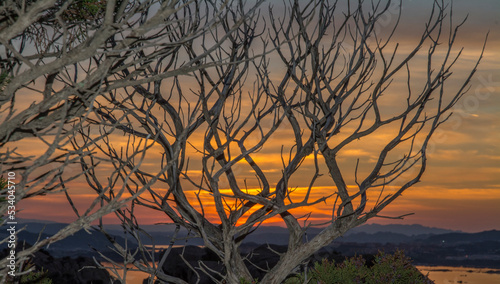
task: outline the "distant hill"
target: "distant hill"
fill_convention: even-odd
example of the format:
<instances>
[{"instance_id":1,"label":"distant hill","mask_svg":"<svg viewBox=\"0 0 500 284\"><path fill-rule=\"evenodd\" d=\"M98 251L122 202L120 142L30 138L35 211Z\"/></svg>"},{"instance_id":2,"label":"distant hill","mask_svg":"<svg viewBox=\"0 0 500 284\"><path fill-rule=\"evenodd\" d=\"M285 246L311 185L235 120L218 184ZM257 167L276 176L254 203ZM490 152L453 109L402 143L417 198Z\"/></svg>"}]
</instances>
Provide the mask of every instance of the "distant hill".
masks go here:
<instances>
[{"instance_id":1,"label":"distant hill","mask_svg":"<svg viewBox=\"0 0 500 284\"><path fill-rule=\"evenodd\" d=\"M437 235L429 236L425 241L426 243L433 244L439 244L444 245L467 243L475 243L482 242L495 241L500 242L500 231L496 230L489 230L491 231L486 231L475 233L449 233ZM500 252L500 245L499 248Z\"/></svg>"},{"instance_id":2,"label":"distant hill","mask_svg":"<svg viewBox=\"0 0 500 284\"><path fill-rule=\"evenodd\" d=\"M350 230L346 233L346 236L357 233L362 233L373 234L381 232L388 232L400 234L408 236L425 235L432 235L450 233L457 232L461 231L456 231L439 228L429 227L417 224L410 225L394 224L385 225L377 224L366 224L361 226L354 228Z\"/></svg>"},{"instance_id":3,"label":"distant hill","mask_svg":"<svg viewBox=\"0 0 500 284\"><path fill-rule=\"evenodd\" d=\"M450 234L449 238L453 238L454 234L466 234L461 232L437 228L428 227L416 224L412 225L404 225L394 224L390 225L370 224L366 224L350 230L342 237L336 240L337 242L378 243L406 243L415 241L435 235ZM265 243L283 245L287 244L288 238L288 229L277 226L260 226L255 232L245 238L245 242L261 244ZM147 225L141 226L152 238L144 236L143 242L149 245L154 243L158 245L164 245L169 244L176 226L168 224L160 225ZM53 235L68 224L38 220L27 220L17 219L21 227L26 226L26 232L37 233L43 232L48 235ZM111 235L125 237L122 226L116 225L105 225L106 229ZM306 238L312 238L320 232L322 228L308 228ZM190 239L188 243L192 245L202 245L202 240ZM187 230L182 229L178 235L179 239L185 238L188 234ZM135 241L129 235L128 240ZM179 241L178 244L184 244L184 242ZM81 231L77 236L81 236Z\"/></svg>"},{"instance_id":4,"label":"distant hill","mask_svg":"<svg viewBox=\"0 0 500 284\"><path fill-rule=\"evenodd\" d=\"M437 228L428 227L420 225L404 225L394 224L390 225L369 224L360 226L349 231L343 236L334 241L338 243L377 243L384 244L391 243L395 244L402 243L423 242L429 244L471 242L495 240L500 240L499 231L488 231L474 234ZM39 233L44 238L54 234L68 224L47 221L18 219L20 227L26 227L24 231L20 234L20 238L32 243L37 240ZM109 244L105 237L99 232L94 232L91 236L83 230L51 246L57 249L77 248L82 249L92 247L103 249ZM253 233L246 237L245 243L286 245L288 240L288 229L277 226L261 226ZM141 227L150 235L142 235L142 241L146 244L166 245L170 243L175 227L171 225L145 225ZM120 225L104 225L108 232L121 242L127 238L132 246L137 242L129 235L125 235ZM181 230L176 245L203 245L201 239L190 238L188 242L182 239L188 236L187 230ZM309 240L320 232L321 228L308 228L306 236ZM0 237L7 233L0 230Z\"/></svg>"},{"instance_id":5,"label":"distant hill","mask_svg":"<svg viewBox=\"0 0 500 284\"><path fill-rule=\"evenodd\" d=\"M346 256L358 254L375 254L381 250L389 252L402 248L417 263L421 265L435 265L481 267L500 268L500 231L493 230L476 233L467 233L417 225L379 225L373 224L361 226L350 231L325 248L330 252L337 252ZM98 256L92 248L103 253L107 256L117 256L109 249L110 243L101 233L96 231L90 234L82 230L72 236L50 245L46 250L56 257L69 256ZM242 250L247 246L255 247L263 244L276 245L286 245L288 241L288 232L286 228L274 226L260 226L256 231L245 238ZM18 220L20 227L26 226L26 230L18 234L18 239L32 244L39 238L43 239L55 233L66 225L61 223L32 220ZM149 236L143 235L140 240L145 244L164 246L170 243L175 227L170 225L147 225L142 228L147 231ZM120 225L110 225L105 228L120 244L124 244L127 237L129 249L137 246L135 239L129 235L125 235ZM186 245L203 246L202 240L188 235L187 230L181 230L177 236L177 241L174 245ZM309 228L305 237L310 239L317 235L321 229L315 228ZM0 230L0 238L7 238L7 230ZM0 250L4 248L6 244L1 244Z\"/></svg>"},{"instance_id":6,"label":"distant hill","mask_svg":"<svg viewBox=\"0 0 500 284\"><path fill-rule=\"evenodd\" d=\"M459 232L450 230L438 228L427 227L420 225L390 225L366 224L350 230L343 236L335 241L338 242L376 243L407 243L426 238L432 235L437 235L442 234ZM245 239L246 242L280 244L279 245L287 244L288 236L288 232L286 228L275 226L261 226L251 235ZM307 230L307 237L312 238L320 232L321 228L311 228Z\"/></svg>"},{"instance_id":7,"label":"distant hill","mask_svg":"<svg viewBox=\"0 0 500 284\"><path fill-rule=\"evenodd\" d=\"M389 232L381 232L371 233L362 232L358 233L352 233L337 239L337 242L341 242L346 243L344 242L365 243L382 243L380 244L392 243L396 244L413 242L419 239L424 238L429 235L423 235L409 236L404 234Z\"/></svg>"},{"instance_id":8,"label":"distant hill","mask_svg":"<svg viewBox=\"0 0 500 284\"><path fill-rule=\"evenodd\" d=\"M39 221L35 220L23 220L17 219L18 224L18 228L22 228L25 227L25 231L35 233L39 233L41 232L50 235L52 235L56 233L60 230L68 225L68 224L63 223Z\"/></svg>"},{"instance_id":9,"label":"distant hill","mask_svg":"<svg viewBox=\"0 0 500 284\"><path fill-rule=\"evenodd\" d=\"M89 234L84 230L80 230L74 234L63 239L44 248L53 255L57 257L64 256L92 256L96 254L93 251L94 249L101 252L110 251L109 247L111 244L101 232L94 231ZM59 229L63 228L68 224L56 223L52 223L46 224L35 222L26 223L22 224L19 222L21 228L25 226L27 228L17 234L18 241L25 242L31 245L40 240L46 239L56 233ZM113 235L115 241L122 245L125 245L125 238L118 235ZM128 247L137 247L137 243L132 239L129 238L128 243ZM0 239L8 237L8 232L5 230L0 230ZM2 244L0 250L4 248L6 244Z\"/></svg>"},{"instance_id":10,"label":"distant hill","mask_svg":"<svg viewBox=\"0 0 500 284\"><path fill-rule=\"evenodd\" d=\"M49 234L54 234L62 228L68 225L67 223L62 223L50 221L43 220L29 219L25 219L17 218L18 224L21 227L27 226L26 230L32 232L40 232L42 229ZM175 226L172 224L159 224L157 225L144 225L140 227L148 232L172 232L175 230ZM122 226L118 224L108 224L103 226L108 230L111 231L123 232Z\"/></svg>"}]
</instances>

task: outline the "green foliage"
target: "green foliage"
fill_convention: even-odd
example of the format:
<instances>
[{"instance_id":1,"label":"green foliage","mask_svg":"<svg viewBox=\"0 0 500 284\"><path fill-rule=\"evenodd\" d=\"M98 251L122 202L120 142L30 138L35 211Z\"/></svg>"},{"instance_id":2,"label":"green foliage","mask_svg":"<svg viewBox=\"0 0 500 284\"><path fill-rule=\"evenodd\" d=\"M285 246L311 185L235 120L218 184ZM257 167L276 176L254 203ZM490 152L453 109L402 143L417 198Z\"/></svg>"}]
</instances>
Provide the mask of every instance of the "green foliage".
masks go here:
<instances>
[{"instance_id":1,"label":"green foliage","mask_svg":"<svg viewBox=\"0 0 500 284\"><path fill-rule=\"evenodd\" d=\"M46 277L47 272L42 269L41 271L36 271L22 276L20 282L21 284L25 283L29 283L48 284L53 284L52 280L50 278Z\"/></svg>"},{"instance_id":2,"label":"green foliage","mask_svg":"<svg viewBox=\"0 0 500 284\"><path fill-rule=\"evenodd\" d=\"M8 181L2 176L0 176L0 190L2 190L6 188L8 183Z\"/></svg>"},{"instance_id":3,"label":"green foliage","mask_svg":"<svg viewBox=\"0 0 500 284\"><path fill-rule=\"evenodd\" d=\"M31 284L35 283L40 284L53 284L52 280L51 279L47 277L47 271L46 271L42 269L41 271L33 271L27 274L20 276L20 279L8 280L7 280L6 284ZM28 263L26 267L22 270L26 271L30 269L34 266L32 263Z\"/></svg>"},{"instance_id":4,"label":"green foliage","mask_svg":"<svg viewBox=\"0 0 500 284\"><path fill-rule=\"evenodd\" d=\"M305 273L293 277L287 280L285 284L313 283L324 284L352 284L356 283L377 284L381 283L404 284L421 284L434 283L419 272L411 263L411 259L405 256L403 251L398 250L393 255L380 252L376 257L373 267L369 268L365 265L364 259L360 256L350 258L338 265L325 259L320 263L315 263L314 268L310 270L307 276L307 283Z\"/></svg>"},{"instance_id":5,"label":"green foliage","mask_svg":"<svg viewBox=\"0 0 500 284\"><path fill-rule=\"evenodd\" d=\"M0 66L0 68L5 69L0 71L0 95L4 95L3 94L5 88L10 82L12 78L9 74L9 71L4 66ZM6 180L2 177L2 182L5 182L6 185ZM0 186L0 190L4 188ZM6 186L5 184L4 186Z\"/></svg>"},{"instance_id":6,"label":"green foliage","mask_svg":"<svg viewBox=\"0 0 500 284\"><path fill-rule=\"evenodd\" d=\"M1 93L3 89L9 82L10 81L9 76L7 71L2 71L0 74L0 93Z\"/></svg>"},{"instance_id":7,"label":"green foliage","mask_svg":"<svg viewBox=\"0 0 500 284\"><path fill-rule=\"evenodd\" d=\"M65 12L64 15L65 20L71 22L79 21L94 20L103 16L104 12L106 8L106 1L102 0L75 0L69 7Z\"/></svg>"},{"instance_id":8,"label":"green foliage","mask_svg":"<svg viewBox=\"0 0 500 284\"><path fill-rule=\"evenodd\" d=\"M372 267L370 275L368 275L366 283L400 283L402 284L433 283L422 275L412 264L410 258L406 257L402 251L398 250L393 255L380 253L376 256L375 265Z\"/></svg>"},{"instance_id":9,"label":"green foliage","mask_svg":"<svg viewBox=\"0 0 500 284\"><path fill-rule=\"evenodd\" d=\"M337 266L334 261L331 262L325 259L320 263L315 263L314 268L310 273L309 277L313 283L320 283L324 284L329 283L333 284L340 283L344 284L364 283L363 280L369 273L369 268L366 267L364 259L360 256L347 259Z\"/></svg>"}]
</instances>

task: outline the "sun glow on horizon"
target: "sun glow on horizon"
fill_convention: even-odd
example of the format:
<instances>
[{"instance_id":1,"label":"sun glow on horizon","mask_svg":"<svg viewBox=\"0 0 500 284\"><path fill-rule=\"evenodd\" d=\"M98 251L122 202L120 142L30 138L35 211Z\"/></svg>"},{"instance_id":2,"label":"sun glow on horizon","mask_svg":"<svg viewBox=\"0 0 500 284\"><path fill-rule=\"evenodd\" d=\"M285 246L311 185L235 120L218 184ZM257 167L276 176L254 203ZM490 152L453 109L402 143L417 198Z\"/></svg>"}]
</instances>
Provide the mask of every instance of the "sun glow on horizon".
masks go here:
<instances>
[{"instance_id":1,"label":"sun glow on horizon","mask_svg":"<svg viewBox=\"0 0 500 284\"><path fill-rule=\"evenodd\" d=\"M471 69L470 62L477 60L483 45L479 33L491 29L483 60L471 83L469 90L453 110L454 114L438 129L429 143L427 151L429 161L421 182L404 192L402 196L384 210L381 215L388 218L375 218L369 222L412 224L416 223L428 226L460 230L469 232L492 229L500 230L498 219L500 212L500 89L500 51L495 48L500 41L500 30L498 20L492 20L498 10L478 6L471 7L465 2L456 5L473 11L459 10L459 14L471 13L470 28L466 28L460 40L466 47L462 53L462 57L453 75L458 77ZM189 160L189 164L182 173L179 184L196 210L214 224L221 224L219 213L227 216L229 211L246 207L252 207L236 220L236 225L241 226L258 210L265 211L265 205L244 202L237 198L238 194L257 196L263 189L263 185L244 156L231 168L241 193L231 189L228 179L222 171L218 177L218 188L210 188L203 176L204 171L221 171L221 165L215 162L204 169L203 161L204 131L193 132L185 153ZM303 224L325 224L331 221L339 204L335 204L337 191L325 165L315 166L315 159L321 162L325 157L311 154L303 159L301 168L293 173L287 186L294 193L286 203L303 201L307 193L310 206L301 206L288 210ZM362 179L368 175L378 160L380 151L398 130L398 125L383 128L372 135L354 142L337 153L337 159L350 192L355 192L358 187L356 178ZM268 178L269 191L273 192L283 174L283 169L297 149L293 146L296 138L285 121L282 127L256 152L251 154L251 158ZM19 201L19 218L70 222L78 218L64 193L60 192ZM408 88L406 74L395 79L381 103L381 107L392 111L405 106L406 100L395 101L409 88L414 92L424 89L428 64L425 52L416 56L416 62L408 66L414 84ZM165 181L169 175L162 172L164 149L148 138L147 145L151 146L146 155L137 157L137 164L154 175L159 173L160 180L149 188L165 195L170 189ZM96 200L97 194L82 177L65 186L80 215ZM139 223L148 224L171 222L165 213L158 210L135 207ZM113 134L113 146L124 152L144 149L146 140L138 139L133 143L121 134ZM393 194L398 187L388 185L384 188L369 188L366 209L373 208L379 199L388 194ZM15 146L24 153L35 156L42 151L37 147L44 142L37 139L25 139L7 146ZM408 46L414 42L415 28L410 24L402 26L407 29L398 33L401 40L398 48L402 52L409 51ZM99 167L98 174L103 186L109 186L116 165L103 163ZM359 125L353 122L347 125L328 142L333 145L352 134ZM268 66L271 71L270 81L279 83L278 75L286 71L281 64ZM282 218L278 215L263 221L262 225L284 226ZM121 180L116 184L115 193L123 189L122 198L130 198L131 194ZM261 136L249 137L243 145L248 148L259 143ZM67 174L82 173L81 164L67 166ZM242 153L236 142L228 146L233 158ZM215 195L224 199L222 212L216 210L214 199ZM424 15L424 9L419 9L414 15L407 10L409 22L418 16ZM407 148L396 150L392 162L402 155L409 154ZM146 189L140 196L151 203L154 199ZM249 101L244 101L241 106L243 114L249 114ZM117 218L111 214L104 217L105 222L118 223ZM451 92L461 86L450 84L442 91ZM362 129L368 128L373 118L368 115ZM262 129L268 129L273 125L268 121L262 121ZM401 220L390 219L409 213L416 213ZM164 135L170 144L175 142L172 136ZM175 203L170 196L169 204L178 211ZM358 197L352 201L354 207L358 206L360 201ZM187 95L194 98L200 94L193 91ZM247 129L242 128L237 138L241 138ZM141 185L130 185L134 190L141 189ZM311 179L316 173L318 177L311 186ZM245 92L252 93L251 87L245 86ZM410 5L414 9L418 1L413 1ZM221 133L221 144L227 138ZM444 53L440 51L436 58L443 57ZM483 17L489 19L487 23L481 21ZM415 143L423 143L420 136ZM439 102L432 101L434 109ZM293 92L292 87L285 92ZM461 52L458 48L454 54ZM97 204L94 211L101 205Z\"/></svg>"}]
</instances>

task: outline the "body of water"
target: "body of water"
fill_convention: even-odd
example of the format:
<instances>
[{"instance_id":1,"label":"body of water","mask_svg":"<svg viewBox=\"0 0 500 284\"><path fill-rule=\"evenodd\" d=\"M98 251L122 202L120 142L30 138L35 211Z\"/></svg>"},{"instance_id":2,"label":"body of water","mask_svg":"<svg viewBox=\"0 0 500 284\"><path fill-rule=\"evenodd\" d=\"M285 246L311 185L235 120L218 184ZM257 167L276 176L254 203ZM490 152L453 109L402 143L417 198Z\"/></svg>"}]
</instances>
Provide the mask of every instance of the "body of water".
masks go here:
<instances>
[{"instance_id":1,"label":"body of water","mask_svg":"<svg viewBox=\"0 0 500 284\"><path fill-rule=\"evenodd\" d=\"M437 266L416 266L424 274L428 274L429 278L437 284L453 284L457 283L464 284L496 284L500 283L500 269L478 268L455 267Z\"/></svg>"},{"instance_id":2,"label":"body of water","mask_svg":"<svg viewBox=\"0 0 500 284\"><path fill-rule=\"evenodd\" d=\"M478 268L455 267L439 266L416 266L423 274L428 274L429 278L437 284L500 284L500 269ZM127 271L126 284L142 284L144 279L148 276L146 273L138 271ZM110 266L110 263L102 263L106 266ZM133 269L133 266L129 265L129 267ZM123 271L118 271L122 275ZM112 272L108 269L110 273Z\"/></svg>"}]
</instances>

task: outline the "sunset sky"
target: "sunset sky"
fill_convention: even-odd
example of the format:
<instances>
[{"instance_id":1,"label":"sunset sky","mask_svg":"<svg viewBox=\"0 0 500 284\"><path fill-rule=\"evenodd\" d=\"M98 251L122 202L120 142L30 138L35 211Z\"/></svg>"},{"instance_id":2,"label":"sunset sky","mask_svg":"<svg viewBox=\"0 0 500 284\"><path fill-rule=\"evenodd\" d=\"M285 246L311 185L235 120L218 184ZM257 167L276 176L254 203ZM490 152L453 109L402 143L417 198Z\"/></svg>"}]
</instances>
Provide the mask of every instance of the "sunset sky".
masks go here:
<instances>
[{"instance_id":1,"label":"sunset sky","mask_svg":"<svg viewBox=\"0 0 500 284\"><path fill-rule=\"evenodd\" d=\"M403 220L373 218L370 223L418 224L435 227L472 232L495 229L500 231L500 47L500 2L496 0L469 1L460 0L454 2L453 16L457 24L468 14L468 18L460 33L456 47L464 46L461 64L456 67L454 75L458 78L472 68L474 61L478 58L486 35L489 31L488 41L483 60L468 92L457 105L454 116L447 122L435 136L428 148L429 158L427 168L421 182L405 192L402 196L382 213L392 216L414 213ZM22 211L17 214L19 218L70 222L75 216L63 195L49 195L22 201L18 206ZM421 28L430 10L432 1L404 0L402 20L396 38L404 48L404 43L415 41L413 29ZM259 162L271 169L281 164L279 150L289 137L284 129L282 134L276 136L271 142L273 146L259 155ZM360 143L350 148L339 158L349 162L357 158L369 160L372 156L372 147L377 144L384 138L375 136L370 143ZM72 199L83 208L90 202L95 195L88 191L86 183L82 180L67 185L73 192ZM318 205L312 209L315 218L319 221L330 213L332 203ZM145 210L142 217L143 223L166 222L164 217L152 214ZM18 143L21 150L37 153L30 140ZM318 189L331 190L329 184L321 184ZM419 65L412 68L418 78ZM78 171L78 166L69 170ZM323 193L319 190L318 197Z\"/></svg>"}]
</instances>

